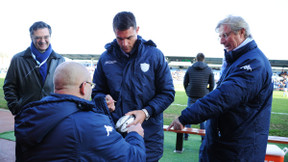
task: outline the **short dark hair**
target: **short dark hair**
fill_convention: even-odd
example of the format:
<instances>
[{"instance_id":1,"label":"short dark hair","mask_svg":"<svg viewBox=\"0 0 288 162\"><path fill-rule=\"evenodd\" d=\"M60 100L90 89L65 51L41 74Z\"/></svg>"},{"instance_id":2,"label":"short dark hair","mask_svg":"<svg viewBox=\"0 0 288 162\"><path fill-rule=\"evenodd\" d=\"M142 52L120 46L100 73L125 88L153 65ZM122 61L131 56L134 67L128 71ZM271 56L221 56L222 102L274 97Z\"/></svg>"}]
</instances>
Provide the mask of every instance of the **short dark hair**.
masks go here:
<instances>
[{"instance_id":1,"label":"short dark hair","mask_svg":"<svg viewBox=\"0 0 288 162\"><path fill-rule=\"evenodd\" d=\"M121 31L129 29L131 27L133 27L135 30L137 26L135 17L133 13L125 11L122 11L115 15L114 19L113 20L113 29L114 31L119 30Z\"/></svg>"},{"instance_id":2,"label":"short dark hair","mask_svg":"<svg viewBox=\"0 0 288 162\"><path fill-rule=\"evenodd\" d=\"M35 33L33 32L39 29L48 28L50 36L51 36L52 31L50 25L49 25L46 23L42 21L37 21L39 22L35 22L29 29L30 33L30 37L31 36Z\"/></svg>"},{"instance_id":3,"label":"short dark hair","mask_svg":"<svg viewBox=\"0 0 288 162\"><path fill-rule=\"evenodd\" d=\"M199 61L204 61L205 57L203 53L198 53L196 57L196 60Z\"/></svg>"}]
</instances>

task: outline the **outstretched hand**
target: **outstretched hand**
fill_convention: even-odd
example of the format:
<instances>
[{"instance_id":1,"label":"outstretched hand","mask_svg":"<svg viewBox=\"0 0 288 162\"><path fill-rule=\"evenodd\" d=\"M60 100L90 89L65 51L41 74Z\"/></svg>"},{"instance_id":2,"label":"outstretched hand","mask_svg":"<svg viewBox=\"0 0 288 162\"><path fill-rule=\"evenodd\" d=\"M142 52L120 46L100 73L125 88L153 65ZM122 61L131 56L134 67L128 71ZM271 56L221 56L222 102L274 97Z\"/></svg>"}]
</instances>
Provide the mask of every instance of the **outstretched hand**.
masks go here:
<instances>
[{"instance_id":1,"label":"outstretched hand","mask_svg":"<svg viewBox=\"0 0 288 162\"><path fill-rule=\"evenodd\" d=\"M181 123L178 118L176 119L171 123L167 129L169 129L167 130L171 129L173 126L174 130L180 130L184 129L184 127Z\"/></svg>"}]
</instances>

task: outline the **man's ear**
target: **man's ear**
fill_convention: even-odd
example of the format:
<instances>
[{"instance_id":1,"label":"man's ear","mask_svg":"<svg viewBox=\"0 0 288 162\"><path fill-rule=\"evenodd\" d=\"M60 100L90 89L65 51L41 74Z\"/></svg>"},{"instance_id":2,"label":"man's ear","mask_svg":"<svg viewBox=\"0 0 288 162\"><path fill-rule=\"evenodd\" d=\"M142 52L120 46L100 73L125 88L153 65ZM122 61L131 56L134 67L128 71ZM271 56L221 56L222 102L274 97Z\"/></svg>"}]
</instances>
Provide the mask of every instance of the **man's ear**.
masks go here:
<instances>
[{"instance_id":1,"label":"man's ear","mask_svg":"<svg viewBox=\"0 0 288 162\"><path fill-rule=\"evenodd\" d=\"M85 88L87 83L85 82L83 82L82 86L78 89L80 89L80 93L81 95L85 95L86 91L85 93Z\"/></svg>"},{"instance_id":2,"label":"man's ear","mask_svg":"<svg viewBox=\"0 0 288 162\"><path fill-rule=\"evenodd\" d=\"M246 33L246 31L243 27L240 31L240 35L241 34L245 35Z\"/></svg>"}]
</instances>

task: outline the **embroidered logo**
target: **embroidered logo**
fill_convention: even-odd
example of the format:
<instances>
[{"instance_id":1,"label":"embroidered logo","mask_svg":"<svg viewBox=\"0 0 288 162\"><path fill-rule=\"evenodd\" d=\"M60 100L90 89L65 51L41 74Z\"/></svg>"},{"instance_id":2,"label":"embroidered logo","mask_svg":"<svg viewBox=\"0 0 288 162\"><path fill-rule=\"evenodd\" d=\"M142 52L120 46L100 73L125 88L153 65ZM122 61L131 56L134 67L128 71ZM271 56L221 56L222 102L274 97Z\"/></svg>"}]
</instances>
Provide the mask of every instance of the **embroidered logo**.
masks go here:
<instances>
[{"instance_id":1,"label":"embroidered logo","mask_svg":"<svg viewBox=\"0 0 288 162\"><path fill-rule=\"evenodd\" d=\"M108 137L110 134L111 131L112 133L113 127L111 126L104 125L104 126L106 130L107 134Z\"/></svg>"},{"instance_id":2,"label":"embroidered logo","mask_svg":"<svg viewBox=\"0 0 288 162\"><path fill-rule=\"evenodd\" d=\"M146 63L141 63L140 65L141 69L143 72L147 72L149 69L150 65Z\"/></svg>"},{"instance_id":3,"label":"embroidered logo","mask_svg":"<svg viewBox=\"0 0 288 162\"><path fill-rule=\"evenodd\" d=\"M242 69L243 69L247 71L252 71L252 69L250 65L249 63L249 65L245 65L239 68Z\"/></svg>"},{"instance_id":4,"label":"embroidered logo","mask_svg":"<svg viewBox=\"0 0 288 162\"><path fill-rule=\"evenodd\" d=\"M104 65L105 64L114 64L118 61L114 60L112 61L105 61Z\"/></svg>"}]
</instances>

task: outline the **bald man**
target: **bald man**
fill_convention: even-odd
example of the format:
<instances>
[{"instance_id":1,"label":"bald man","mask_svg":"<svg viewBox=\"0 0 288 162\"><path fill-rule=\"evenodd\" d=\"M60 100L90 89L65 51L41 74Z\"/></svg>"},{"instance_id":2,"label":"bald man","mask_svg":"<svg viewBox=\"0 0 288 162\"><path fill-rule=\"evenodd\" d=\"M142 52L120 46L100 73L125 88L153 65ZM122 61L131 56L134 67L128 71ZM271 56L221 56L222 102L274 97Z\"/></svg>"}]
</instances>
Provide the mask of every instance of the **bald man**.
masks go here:
<instances>
[{"instance_id":1,"label":"bald man","mask_svg":"<svg viewBox=\"0 0 288 162\"><path fill-rule=\"evenodd\" d=\"M90 99L91 92L94 85L95 84L91 83L91 78L89 73L85 67L80 64L73 62L68 62L63 64L61 64L63 65L56 69L54 77L54 81L55 87L54 89L55 93L60 94L68 94L72 95L88 100Z\"/></svg>"},{"instance_id":2,"label":"bald man","mask_svg":"<svg viewBox=\"0 0 288 162\"><path fill-rule=\"evenodd\" d=\"M128 132L128 136L124 139L115 129L109 117L104 114L102 110L107 107L103 108L96 107L94 103L90 101L91 92L94 85L91 81L90 75L86 68L79 63L71 62L66 62L59 65L56 70L54 75L55 93L50 96L46 97L39 101L33 102L25 106L21 112L15 118L16 154L16 161L53 161L57 160L64 161L111 161L115 160L120 161L145 161L146 157L143 137L144 133L142 126L139 124L129 127ZM103 98L98 105L105 105L105 99Z\"/></svg>"}]
</instances>

